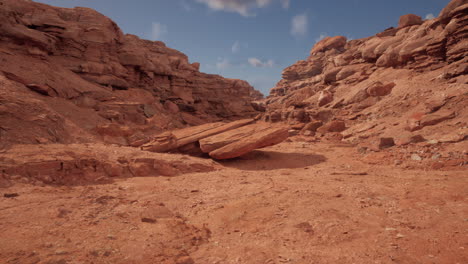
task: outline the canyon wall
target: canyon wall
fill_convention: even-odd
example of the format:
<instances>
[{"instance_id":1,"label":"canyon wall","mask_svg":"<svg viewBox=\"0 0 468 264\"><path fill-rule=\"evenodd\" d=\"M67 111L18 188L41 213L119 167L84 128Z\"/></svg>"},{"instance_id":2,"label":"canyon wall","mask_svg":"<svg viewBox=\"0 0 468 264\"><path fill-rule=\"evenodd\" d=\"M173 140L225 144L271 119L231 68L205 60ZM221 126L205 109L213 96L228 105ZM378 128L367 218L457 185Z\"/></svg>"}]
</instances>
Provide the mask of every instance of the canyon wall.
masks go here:
<instances>
[{"instance_id":1,"label":"canyon wall","mask_svg":"<svg viewBox=\"0 0 468 264\"><path fill-rule=\"evenodd\" d=\"M468 112L467 106L468 76L468 1L455 0L450 2L437 18L423 21L420 17L412 14L401 16L398 27L388 29L371 37L361 39L349 40L344 36L328 37L316 43L307 59L299 61L283 71L283 79L271 90L271 94L265 101L266 110L264 120L272 122L288 122L292 128L291 133L314 136L336 137L353 143L372 142L373 148L377 149L400 144L404 145L422 138L434 142L460 142L467 138Z\"/></svg>"},{"instance_id":2,"label":"canyon wall","mask_svg":"<svg viewBox=\"0 0 468 264\"><path fill-rule=\"evenodd\" d=\"M145 40L133 35L125 35L113 21L92 9L79 7L71 9L54 7L27 0L0 0L0 144L25 143L76 143L101 141L123 145L143 140L149 135L168 129L222 120L233 120L254 116L258 114L250 102L263 96L245 81L225 78L217 75L200 73L200 63L190 63L187 55L168 47L162 42Z\"/></svg>"}]
</instances>

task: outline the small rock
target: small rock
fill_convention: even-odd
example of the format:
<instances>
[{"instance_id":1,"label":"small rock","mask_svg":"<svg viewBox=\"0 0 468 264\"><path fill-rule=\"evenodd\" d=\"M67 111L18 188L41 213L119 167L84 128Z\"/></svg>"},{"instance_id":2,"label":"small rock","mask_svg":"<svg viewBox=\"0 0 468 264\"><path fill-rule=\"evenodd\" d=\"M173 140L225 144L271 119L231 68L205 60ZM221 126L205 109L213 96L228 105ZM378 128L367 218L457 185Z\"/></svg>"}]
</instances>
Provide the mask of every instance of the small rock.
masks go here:
<instances>
[{"instance_id":1,"label":"small rock","mask_svg":"<svg viewBox=\"0 0 468 264\"><path fill-rule=\"evenodd\" d=\"M141 218L141 221L147 223L155 223L157 222L156 219L145 217Z\"/></svg>"},{"instance_id":2,"label":"small rock","mask_svg":"<svg viewBox=\"0 0 468 264\"><path fill-rule=\"evenodd\" d=\"M301 131L304 135L306 133L304 132L310 131L311 133L315 133L319 127L321 127L323 125L322 121L312 121L304 126Z\"/></svg>"},{"instance_id":3,"label":"small rock","mask_svg":"<svg viewBox=\"0 0 468 264\"><path fill-rule=\"evenodd\" d=\"M415 154L412 154L411 157L411 159L417 161L421 161L422 159L419 155Z\"/></svg>"},{"instance_id":4,"label":"small rock","mask_svg":"<svg viewBox=\"0 0 468 264\"><path fill-rule=\"evenodd\" d=\"M317 131L323 134L325 134L329 132L341 132L347 129L344 121L338 120L334 120L317 129Z\"/></svg>"},{"instance_id":5,"label":"small rock","mask_svg":"<svg viewBox=\"0 0 468 264\"><path fill-rule=\"evenodd\" d=\"M375 147L381 150L384 149L389 148L395 145L394 139L392 138L379 138L376 143L377 145Z\"/></svg>"},{"instance_id":6,"label":"small rock","mask_svg":"<svg viewBox=\"0 0 468 264\"><path fill-rule=\"evenodd\" d=\"M61 249L55 251L55 255L64 255L69 254L69 252L65 250Z\"/></svg>"},{"instance_id":7,"label":"small rock","mask_svg":"<svg viewBox=\"0 0 468 264\"><path fill-rule=\"evenodd\" d=\"M19 194L17 193L5 193L4 196L6 198L14 198L19 196Z\"/></svg>"}]
</instances>

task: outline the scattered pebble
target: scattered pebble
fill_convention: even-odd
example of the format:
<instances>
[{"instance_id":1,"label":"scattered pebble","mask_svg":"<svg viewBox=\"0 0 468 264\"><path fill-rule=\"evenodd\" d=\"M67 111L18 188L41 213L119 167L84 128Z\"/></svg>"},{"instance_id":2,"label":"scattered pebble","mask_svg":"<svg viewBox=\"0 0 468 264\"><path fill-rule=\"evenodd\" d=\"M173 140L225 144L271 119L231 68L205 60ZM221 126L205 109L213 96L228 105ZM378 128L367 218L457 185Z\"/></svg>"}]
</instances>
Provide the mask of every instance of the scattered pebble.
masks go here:
<instances>
[{"instance_id":1,"label":"scattered pebble","mask_svg":"<svg viewBox=\"0 0 468 264\"><path fill-rule=\"evenodd\" d=\"M422 159L419 155L415 154L412 154L411 157L412 160L418 161L422 161Z\"/></svg>"}]
</instances>

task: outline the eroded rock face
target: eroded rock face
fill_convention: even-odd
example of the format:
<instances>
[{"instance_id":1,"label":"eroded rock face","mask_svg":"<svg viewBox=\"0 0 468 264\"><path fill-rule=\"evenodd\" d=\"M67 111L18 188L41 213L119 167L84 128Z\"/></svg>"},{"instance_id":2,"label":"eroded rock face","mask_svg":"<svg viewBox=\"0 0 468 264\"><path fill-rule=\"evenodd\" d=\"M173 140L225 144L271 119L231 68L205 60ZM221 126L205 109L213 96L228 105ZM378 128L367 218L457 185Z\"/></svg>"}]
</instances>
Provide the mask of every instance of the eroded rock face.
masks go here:
<instances>
[{"instance_id":1,"label":"eroded rock face","mask_svg":"<svg viewBox=\"0 0 468 264\"><path fill-rule=\"evenodd\" d=\"M16 143L35 143L39 141L60 142L79 142L100 141L127 144L131 135L115 137L100 134L96 126L109 123L132 127L136 133L151 134L162 130L227 119L237 119L255 116L258 112L251 106L251 101L259 99L263 96L251 87L247 82L199 72L200 63L190 63L187 55L168 47L163 42L143 40L133 35L124 35L118 26L108 18L89 8L58 8L25 0L0 0L0 74L2 99L11 102L2 106L2 141ZM15 107L36 104L40 110L19 115ZM26 121L37 133L24 134L28 128L16 129L14 123ZM37 112L50 112L55 118L44 116L41 120L33 117ZM61 132L48 132L47 127L63 127ZM85 133L77 133L69 128L78 125Z\"/></svg>"},{"instance_id":2,"label":"eroded rock face","mask_svg":"<svg viewBox=\"0 0 468 264\"><path fill-rule=\"evenodd\" d=\"M453 134L452 128L466 126L468 118L467 108L468 70L468 2L464 0L452 0L437 18L423 21L420 17L412 14L401 16L398 27L392 27L371 37L349 41L343 36L325 38L313 46L309 58L299 61L283 70L283 77L271 91L269 97L264 101L266 108L263 120L276 123L285 122L289 124L294 133L320 136L324 134L342 133L346 141L355 142L385 138L395 138L408 131L422 130L424 138L434 139L445 138L444 134ZM304 130L300 124L314 124L314 131Z\"/></svg>"}]
</instances>

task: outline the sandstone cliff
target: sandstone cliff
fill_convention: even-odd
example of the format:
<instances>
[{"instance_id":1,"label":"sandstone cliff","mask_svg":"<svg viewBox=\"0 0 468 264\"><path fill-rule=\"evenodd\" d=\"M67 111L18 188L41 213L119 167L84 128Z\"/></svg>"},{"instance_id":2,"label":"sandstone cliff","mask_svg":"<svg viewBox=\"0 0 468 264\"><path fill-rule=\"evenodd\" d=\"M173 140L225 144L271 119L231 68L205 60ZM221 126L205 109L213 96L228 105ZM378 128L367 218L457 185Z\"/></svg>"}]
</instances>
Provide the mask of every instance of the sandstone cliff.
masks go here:
<instances>
[{"instance_id":1,"label":"sandstone cliff","mask_svg":"<svg viewBox=\"0 0 468 264\"><path fill-rule=\"evenodd\" d=\"M397 28L390 28L374 36L362 39L348 40L344 36L329 37L322 40L313 47L308 58L298 62L283 71L283 79L271 90L271 94L265 102L267 109L264 119L272 122L285 121L293 125L291 133L334 137L355 143L370 143L375 150L397 144L404 145L417 139L429 142L460 142L467 138L468 113L467 109L468 89L468 0L452 0L436 19L424 21L416 15L406 15L401 17Z\"/></svg>"},{"instance_id":2,"label":"sandstone cliff","mask_svg":"<svg viewBox=\"0 0 468 264\"><path fill-rule=\"evenodd\" d=\"M167 129L201 124L226 119L237 119L257 115L250 102L262 96L246 82L199 72L199 63L191 63L185 54L167 47L163 42L143 40L133 35L124 35L117 25L108 18L91 9L81 7L70 9L53 7L27 0L0 0L0 143L62 143L102 141L124 145L143 138L147 135Z\"/></svg>"}]
</instances>

